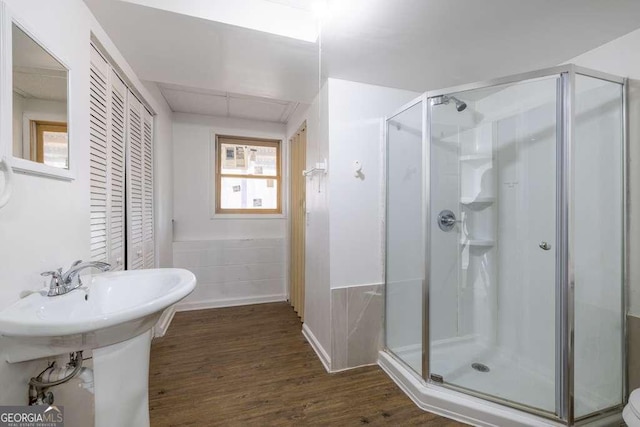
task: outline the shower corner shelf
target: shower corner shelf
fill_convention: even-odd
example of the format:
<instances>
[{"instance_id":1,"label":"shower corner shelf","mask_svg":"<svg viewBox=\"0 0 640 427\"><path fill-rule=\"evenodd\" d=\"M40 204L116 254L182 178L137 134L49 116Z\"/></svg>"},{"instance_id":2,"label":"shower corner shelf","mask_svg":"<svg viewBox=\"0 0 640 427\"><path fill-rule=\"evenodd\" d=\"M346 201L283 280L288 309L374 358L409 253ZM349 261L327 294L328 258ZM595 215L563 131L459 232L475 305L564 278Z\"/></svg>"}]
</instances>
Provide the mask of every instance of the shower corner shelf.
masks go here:
<instances>
[{"instance_id":1,"label":"shower corner shelf","mask_svg":"<svg viewBox=\"0 0 640 427\"><path fill-rule=\"evenodd\" d=\"M493 158L492 154L472 154L468 155L463 155L459 157L459 161L462 162L483 161L488 161L493 160Z\"/></svg>"},{"instance_id":2,"label":"shower corner shelf","mask_svg":"<svg viewBox=\"0 0 640 427\"><path fill-rule=\"evenodd\" d=\"M461 246L462 245L466 245L472 247L479 247L488 248L493 247L495 243L493 240L481 239L472 239L466 240L464 239L460 241Z\"/></svg>"},{"instance_id":3,"label":"shower corner shelf","mask_svg":"<svg viewBox=\"0 0 640 427\"><path fill-rule=\"evenodd\" d=\"M495 202L495 197L474 197L476 198L468 197L462 197L461 196L460 203L464 205L483 204L491 204Z\"/></svg>"}]
</instances>

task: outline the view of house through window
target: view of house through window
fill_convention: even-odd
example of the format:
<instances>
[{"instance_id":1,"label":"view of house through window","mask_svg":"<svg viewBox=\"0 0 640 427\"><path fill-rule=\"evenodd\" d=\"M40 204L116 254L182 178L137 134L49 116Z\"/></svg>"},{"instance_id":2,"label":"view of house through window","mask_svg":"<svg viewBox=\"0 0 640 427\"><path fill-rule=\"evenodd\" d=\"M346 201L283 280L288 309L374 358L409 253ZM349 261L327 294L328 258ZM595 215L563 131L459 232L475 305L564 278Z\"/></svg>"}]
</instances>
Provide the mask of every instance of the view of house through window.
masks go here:
<instances>
[{"instance_id":1,"label":"view of house through window","mask_svg":"<svg viewBox=\"0 0 640 427\"><path fill-rule=\"evenodd\" d=\"M280 148L281 141L216 135L216 213L259 213L268 214L281 213Z\"/></svg>"}]
</instances>

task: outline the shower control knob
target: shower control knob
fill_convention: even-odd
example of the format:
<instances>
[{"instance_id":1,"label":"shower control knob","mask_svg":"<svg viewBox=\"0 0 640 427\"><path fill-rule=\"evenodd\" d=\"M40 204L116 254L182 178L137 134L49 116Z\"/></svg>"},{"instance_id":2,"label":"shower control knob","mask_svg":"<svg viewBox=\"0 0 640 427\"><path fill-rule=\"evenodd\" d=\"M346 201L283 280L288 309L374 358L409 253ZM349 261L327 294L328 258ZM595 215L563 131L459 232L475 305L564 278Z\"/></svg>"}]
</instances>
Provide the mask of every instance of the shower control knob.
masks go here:
<instances>
[{"instance_id":1,"label":"shower control knob","mask_svg":"<svg viewBox=\"0 0 640 427\"><path fill-rule=\"evenodd\" d=\"M548 243L544 241L539 244L539 246L540 248L546 251L550 250L551 249L551 245Z\"/></svg>"},{"instance_id":2,"label":"shower control knob","mask_svg":"<svg viewBox=\"0 0 640 427\"><path fill-rule=\"evenodd\" d=\"M439 227L442 231L449 232L454 228L455 224L461 222L460 220L457 220L455 214L450 210L444 210L439 213L437 218L437 222Z\"/></svg>"}]
</instances>

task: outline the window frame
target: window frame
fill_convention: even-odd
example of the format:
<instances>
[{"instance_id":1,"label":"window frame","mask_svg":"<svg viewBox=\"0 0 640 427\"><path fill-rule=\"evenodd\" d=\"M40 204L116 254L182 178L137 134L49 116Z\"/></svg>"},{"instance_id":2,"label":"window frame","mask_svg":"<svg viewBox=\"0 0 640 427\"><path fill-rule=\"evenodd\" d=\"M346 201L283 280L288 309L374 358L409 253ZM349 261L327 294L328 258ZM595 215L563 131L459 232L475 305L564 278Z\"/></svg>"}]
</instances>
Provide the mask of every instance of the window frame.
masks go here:
<instances>
[{"instance_id":1,"label":"window frame","mask_svg":"<svg viewBox=\"0 0 640 427\"><path fill-rule=\"evenodd\" d=\"M61 122L42 120L30 120L30 125L32 132L30 143L30 156L35 156L38 163L44 164L44 132L48 131L67 134L68 139L68 124L65 122ZM67 168L63 168L68 170L69 166L69 142L67 138Z\"/></svg>"},{"instance_id":2,"label":"window frame","mask_svg":"<svg viewBox=\"0 0 640 427\"><path fill-rule=\"evenodd\" d=\"M278 215L283 215L282 202L282 197L283 193L282 184L282 140L276 139L249 137L219 134L215 134L214 155L215 168L214 179L215 192L214 211L214 215L255 215L259 216ZM256 179L272 179L276 181L277 189L277 205L276 209L258 209L254 208L234 209L225 209L221 207L221 182L224 177L229 178ZM276 176L267 176L244 174L221 174L222 166L223 154L221 149L222 143L221 139L237 141L237 145L263 146L276 148Z\"/></svg>"}]
</instances>

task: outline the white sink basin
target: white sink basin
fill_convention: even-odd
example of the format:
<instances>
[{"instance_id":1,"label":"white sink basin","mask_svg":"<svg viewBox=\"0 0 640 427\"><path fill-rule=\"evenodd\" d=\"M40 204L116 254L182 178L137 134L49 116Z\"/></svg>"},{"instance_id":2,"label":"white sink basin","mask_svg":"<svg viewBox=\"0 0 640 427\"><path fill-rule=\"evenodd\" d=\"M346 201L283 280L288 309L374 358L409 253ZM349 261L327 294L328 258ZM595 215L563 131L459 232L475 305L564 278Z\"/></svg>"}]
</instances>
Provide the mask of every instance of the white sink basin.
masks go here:
<instances>
[{"instance_id":1,"label":"white sink basin","mask_svg":"<svg viewBox=\"0 0 640 427\"><path fill-rule=\"evenodd\" d=\"M27 296L0 312L0 332L11 345L5 355L10 363L101 347L129 339L144 332L153 326L166 308L179 301L192 292L196 283L195 276L191 272L181 269L150 269L103 273L96 275L82 287L63 295L52 297L47 296L47 289Z\"/></svg>"},{"instance_id":2,"label":"white sink basin","mask_svg":"<svg viewBox=\"0 0 640 427\"><path fill-rule=\"evenodd\" d=\"M192 292L196 284L195 276L191 272L181 269L151 269L97 274L90 280L85 279L85 285L66 294L52 297L47 296L48 289L27 296L0 312L0 331L3 352L8 362L18 362L83 350L92 350L95 391L95 427L117 426L149 427L148 398L148 376L151 335L151 329L166 308L178 302Z\"/></svg>"}]
</instances>

